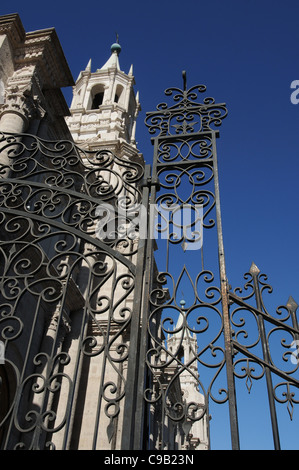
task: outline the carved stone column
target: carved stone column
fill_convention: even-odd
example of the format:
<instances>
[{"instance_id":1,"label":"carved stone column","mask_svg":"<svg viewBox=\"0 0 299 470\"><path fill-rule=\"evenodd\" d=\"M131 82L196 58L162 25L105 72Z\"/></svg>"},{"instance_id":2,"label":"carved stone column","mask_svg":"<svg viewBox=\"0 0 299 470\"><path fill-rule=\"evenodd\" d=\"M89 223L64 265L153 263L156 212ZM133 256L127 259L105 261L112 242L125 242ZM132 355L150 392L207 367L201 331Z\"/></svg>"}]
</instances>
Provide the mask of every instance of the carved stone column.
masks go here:
<instances>
[{"instance_id":1,"label":"carved stone column","mask_svg":"<svg viewBox=\"0 0 299 470\"><path fill-rule=\"evenodd\" d=\"M45 114L45 111L41 105L38 95L33 95L30 84L23 86L13 84L7 88L5 95L5 102L1 108L0 117L0 132L18 134L26 132L32 119L42 119ZM13 163L13 160L5 150L2 150L0 154L1 176L4 177L9 177L11 173L11 167ZM0 149L6 145L4 144L0 145Z\"/></svg>"},{"instance_id":2,"label":"carved stone column","mask_svg":"<svg viewBox=\"0 0 299 470\"><path fill-rule=\"evenodd\" d=\"M0 115L0 131L16 133L23 132L27 130L30 120L34 118L40 119L44 116L45 112L40 103L40 100L38 96L33 94L31 88L30 84L24 86L12 85L6 91L5 102L2 107Z\"/></svg>"},{"instance_id":3,"label":"carved stone column","mask_svg":"<svg viewBox=\"0 0 299 470\"><path fill-rule=\"evenodd\" d=\"M70 112L59 87L71 86L74 84L73 79L54 28L45 29L26 33L18 14L0 16L0 70L4 72L1 78L4 91L0 107L0 177L10 177L13 163L13 154L8 155L5 149L5 144L1 132L16 134L27 132L35 134L41 132L47 138L56 138L57 131L61 138L68 138L70 134L63 118ZM37 122L36 126L29 128L33 119ZM43 119L47 114L47 122Z\"/></svg>"}]
</instances>

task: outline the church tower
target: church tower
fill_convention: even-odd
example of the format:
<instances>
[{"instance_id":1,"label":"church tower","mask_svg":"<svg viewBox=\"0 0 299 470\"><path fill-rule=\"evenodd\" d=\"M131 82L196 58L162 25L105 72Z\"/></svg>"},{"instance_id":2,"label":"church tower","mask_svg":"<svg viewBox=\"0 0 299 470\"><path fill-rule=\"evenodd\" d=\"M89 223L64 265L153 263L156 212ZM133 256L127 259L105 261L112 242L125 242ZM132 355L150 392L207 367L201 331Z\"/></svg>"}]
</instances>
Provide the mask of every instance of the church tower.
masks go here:
<instances>
[{"instance_id":1,"label":"church tower","mask_svg":"<svg viewBox=\"0 0 299 470\"><path fill-rule=\"evenodd\" d=\"M102 146L118 154L123 154L129 156L136 153L136 143L135 139L136 119L140 110L139 93L135 95L133 87L135 82L132 65L128 74L120 70L119 57L121 50L121 45L117 42L111 45L111 55L105 64L94 72L91 71L91 59L87 64L86 69L80 73L73 89L73 97L70 109L71 116L66 119L74 140L77 144L87 146L91 150Z\"/></svg>"}]
</instances>

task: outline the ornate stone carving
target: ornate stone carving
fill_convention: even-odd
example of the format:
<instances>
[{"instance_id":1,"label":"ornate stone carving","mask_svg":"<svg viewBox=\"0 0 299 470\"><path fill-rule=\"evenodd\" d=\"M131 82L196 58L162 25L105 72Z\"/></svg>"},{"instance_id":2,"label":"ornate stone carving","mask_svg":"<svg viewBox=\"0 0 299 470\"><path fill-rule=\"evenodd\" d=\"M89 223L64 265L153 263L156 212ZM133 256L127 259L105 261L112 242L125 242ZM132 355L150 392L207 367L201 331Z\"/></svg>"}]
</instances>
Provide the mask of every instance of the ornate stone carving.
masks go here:
<instances>
[{"instance_id":1,"label":"ornate stone carving","mask_svg":"<svg viewBox=\"0 0 299 470\"><path fill-rule=\"evenodd\" d=\"M12 86L6 89L5 97L5 101L2 107L2 111L1 115L8 112L12 113L16 113L22 116L26 120L28 121L32 119L40 119L44 116L46 112L41 103L41 100L38 95L33 94L28 86L23 87L17 86Z\"/></svg>"}]
</instances>

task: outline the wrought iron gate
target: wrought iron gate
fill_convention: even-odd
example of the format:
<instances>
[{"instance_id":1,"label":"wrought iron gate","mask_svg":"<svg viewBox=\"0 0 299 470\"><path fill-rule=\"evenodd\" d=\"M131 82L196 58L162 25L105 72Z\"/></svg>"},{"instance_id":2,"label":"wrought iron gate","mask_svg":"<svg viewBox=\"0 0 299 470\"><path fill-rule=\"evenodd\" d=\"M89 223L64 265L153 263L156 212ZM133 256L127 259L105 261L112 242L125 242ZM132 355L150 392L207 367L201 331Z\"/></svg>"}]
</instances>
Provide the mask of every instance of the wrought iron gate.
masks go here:
<instances>
[{"instance_id":1,"label":"wrought iron gate","mask_svg":"<svg viewBox=\"0 0 299 470\"><path fill-rule=\"evenodd\" d=\"M1 219L1 318L1 339L5 356L1 369L1 446L5 449L19 448L32 449L56 448L61 449L79 448L88 449L120 447L119 431L122 427L129 342L135 344L136 319L132 316L133 309L138 309L141 284L136 285L136 275L140 276L139 267L138 241L129 233L133 210L142 200L142 189L138 186L144 176L144 168L137 157L131 160L119 158L109 150L90 152L80 149L71 142L48 142L29 135L1 135Z\"/></svg>"},{"instance_id":2,"label":"wrought iron gate","mask_svg":"<svg viewBox=\"0 0 299 470\"><path fill-rule=\"evenodd\" d=\"M0 260L0 346L1 397L0 416L0 448L59 449L85 448L98 449L207 449L215 447L214 429L231 435L230 448L240 448L238 411L243 407L236 381L251 393L258 381L265 384L274 448L281 448L277 407L281 405L292 420L298 397L298 372L297 349L299 331L296 315L297 304L292 298L274 313L268 311L263 297L271 288L254 264L247 273L243 289L231 289L227 281L221 222L218 169L216 149L217 129L226 115L226 106L209 97L200 102L198 97L207 90L202 85L187 89L185 74L183 89L167 89L165 95L173 99L172 104L162 103L146 119L154 147L153 169L143 165L138 156L124 159L107 150L91 152L79 148L71 142L49 142L30 135L1 135L0 144L1 167L0 194L1 221Z\"/></svg>"},{"instance_id":3,"label":"wrought iron gate","mask_svg":"<svg viewBox=\"0 0 299 470\"><path fill-rule=\"evenodd\" d=\"M298 325L296 315L297 304L291 297L286 306L280 306L270 314L264 296L273 289L267 284L267 277L253 264L245 277L245 287L232 290L227 278L221 220L218 167L216 148L217 130L227 113L226 106L210 97L199 100L200 95L206 91L206 87L201 85L186 89L186 76L183 71L184 89L170 88L165 91L171 102L158 104L156 111L147 113L146 123L153 138L154 154L150 203L156 216L152 218L152 227L158 246L157 269L151 247L148 252L151 272L146 274L143 326L146 331L141 358L137 402L137 418L134 423L135 441L130 442L131 447L163 450L224 448L227 444L226 435L230 435L229 445L233 449L240 449L239 414L244 415L244 389L249 395L260 380L265 389L258 388L258 398L250 404L252 412L262 406L267 416L257 414L254 424L246 416L245 445L249 434L257 433L262 421L263 434L270 433L274 449L280 449L280 434L284 434L284 445L293 446L288 442L288 432L283 424L279 429L278 411L293 420L294 405L298 403ZM226 415L218 410L222 407L226 408ZM223 431L216 437L218 427ZM140 436L146 438L141 445Z\"/></svg>"}]
</instances>

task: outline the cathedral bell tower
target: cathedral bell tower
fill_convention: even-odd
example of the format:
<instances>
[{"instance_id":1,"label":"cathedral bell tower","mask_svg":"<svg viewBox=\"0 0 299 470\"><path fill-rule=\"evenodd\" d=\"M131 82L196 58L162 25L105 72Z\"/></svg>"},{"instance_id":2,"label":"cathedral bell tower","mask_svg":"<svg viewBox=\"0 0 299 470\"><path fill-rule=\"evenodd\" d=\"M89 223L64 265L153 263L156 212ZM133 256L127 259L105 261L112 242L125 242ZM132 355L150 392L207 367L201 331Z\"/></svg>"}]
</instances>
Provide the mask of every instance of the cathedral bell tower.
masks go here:
<instances>
[{"instance_id":1,"label":"cathedral bell tower","mask_svg":"<svg viewBox=\"0 0 299 470\"><path fill-rule=\"evenodd\" d=\"M66 119L74 140L78 145L86 147L91 150L96 148L103 147L121 155L129 155L136 154L136 143L135 139L136 119L140 109L138 91L136 97L133 89L134 81L132 65L128 74L120 70L119 57L121 50L121 45L117 42L111 45L111 55L105 64L95 72L91 72L91 59L87 65L86 69L80 73L73 89L73 97L70 109L71 116Z\"/></svg>"}]
</instances>

